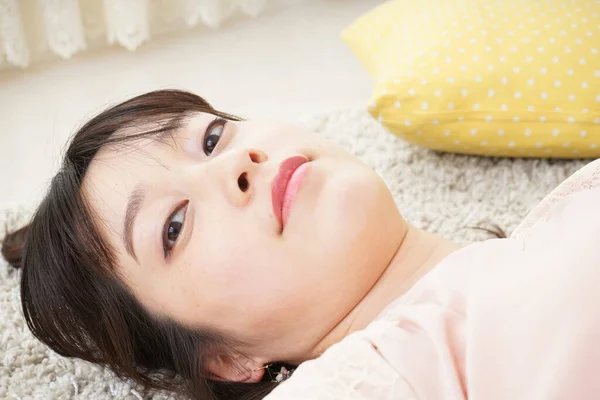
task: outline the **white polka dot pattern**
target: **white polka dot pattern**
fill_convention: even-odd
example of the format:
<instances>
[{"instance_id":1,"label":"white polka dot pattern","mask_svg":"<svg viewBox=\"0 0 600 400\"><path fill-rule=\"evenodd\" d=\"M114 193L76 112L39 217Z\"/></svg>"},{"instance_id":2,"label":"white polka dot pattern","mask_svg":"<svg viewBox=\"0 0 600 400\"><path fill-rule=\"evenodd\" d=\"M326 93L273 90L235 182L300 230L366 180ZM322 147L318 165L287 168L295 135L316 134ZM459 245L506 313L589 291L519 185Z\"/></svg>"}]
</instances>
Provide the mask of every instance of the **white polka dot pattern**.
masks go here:
<instances>
[{"instance_id":1,"label":"white polka dot pattern","mask_svg":"<svg viewBox=\"0 0 600 400\"><path fill-rule=\"evenodd\" d=\"M342 36L374 79L376 85L369 111L391 131L414 143L439 150L500 156L563 157L600 157L600 61L600 0L431 0L427 2L408 0L394 0L386 3L366 14L345 30Z\"/></svg>"}]
</instances>

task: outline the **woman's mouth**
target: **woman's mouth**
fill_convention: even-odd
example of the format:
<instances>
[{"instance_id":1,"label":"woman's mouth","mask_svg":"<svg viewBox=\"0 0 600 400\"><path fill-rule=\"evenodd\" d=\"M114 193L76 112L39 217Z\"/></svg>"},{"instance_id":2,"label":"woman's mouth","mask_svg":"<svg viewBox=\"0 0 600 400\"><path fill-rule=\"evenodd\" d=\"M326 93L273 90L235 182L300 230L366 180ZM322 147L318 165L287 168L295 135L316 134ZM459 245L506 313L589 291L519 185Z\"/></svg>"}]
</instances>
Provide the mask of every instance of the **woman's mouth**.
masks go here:
<instances>
[{"instance_id":1,"label":"woman's mouth","mask_svg":"<svg viewBox=\"0 0 600 400\"><path fill-rule=\"evenodd\" d=\"M275 216L279 223L282 231L288 220L293 202L300 187L304 176L308 170L309 166L307 157L301 156L293 156L283 161L280 165L279 171L272 183L272 203Z\"/></svg>"}]
</instances>

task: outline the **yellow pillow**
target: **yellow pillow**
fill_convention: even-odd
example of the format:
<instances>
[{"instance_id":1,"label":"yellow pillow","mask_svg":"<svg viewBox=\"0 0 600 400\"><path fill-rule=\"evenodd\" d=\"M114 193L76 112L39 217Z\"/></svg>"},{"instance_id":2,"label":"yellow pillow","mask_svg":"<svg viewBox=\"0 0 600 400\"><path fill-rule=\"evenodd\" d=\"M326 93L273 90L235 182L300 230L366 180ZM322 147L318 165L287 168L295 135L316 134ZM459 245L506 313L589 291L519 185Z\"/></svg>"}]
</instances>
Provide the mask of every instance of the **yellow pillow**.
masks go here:
<instances>
[{"instance_id":1,"label":"yellow pillow","mask_svg":"<svg viewBox=\"0 0 600 400\"><path fill-rule=\"evenodd\" d=\"M528 157L600 157L600 1L499 0L397 0L388 2L362 16L344 31L342 36L374 80L375 86L369 110L388 130L415 144L438 150L471 154Z\"/></svg>"}]
</instances>

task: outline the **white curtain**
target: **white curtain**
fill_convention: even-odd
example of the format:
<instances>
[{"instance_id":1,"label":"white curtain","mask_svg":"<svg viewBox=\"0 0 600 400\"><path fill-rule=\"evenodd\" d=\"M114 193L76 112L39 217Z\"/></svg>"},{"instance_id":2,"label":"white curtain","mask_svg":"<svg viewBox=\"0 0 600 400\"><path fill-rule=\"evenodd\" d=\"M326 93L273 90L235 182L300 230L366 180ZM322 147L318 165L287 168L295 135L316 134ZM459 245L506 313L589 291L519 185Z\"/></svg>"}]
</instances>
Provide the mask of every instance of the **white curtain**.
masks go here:
<instances>
[{"instance_id":1,"label":"white curtain","mask_svg":"<svg viewBox=\"0 0 600 400\"><path fill-rule=\"evenodd\" d=\"M154 36L180 29L191 28L201 23L211 28L218 28L222 23L236 15L256 16L264 9L268 0L0 0L0 69L15 67L26 67L35 61L55 57L67 59L79 52L116 43L130 50L134 50Z\"/></svg>"}]
</instances>

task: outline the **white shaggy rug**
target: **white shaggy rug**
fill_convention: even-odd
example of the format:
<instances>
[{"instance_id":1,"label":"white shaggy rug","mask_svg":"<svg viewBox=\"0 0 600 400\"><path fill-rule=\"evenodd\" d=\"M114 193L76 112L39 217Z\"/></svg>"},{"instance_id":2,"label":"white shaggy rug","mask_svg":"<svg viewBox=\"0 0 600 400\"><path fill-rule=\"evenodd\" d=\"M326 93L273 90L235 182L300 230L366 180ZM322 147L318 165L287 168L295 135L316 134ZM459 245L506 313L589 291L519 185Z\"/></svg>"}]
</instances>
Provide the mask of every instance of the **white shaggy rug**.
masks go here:
<instances>
[{"instance_id":1,"label":"white shaggy rug","mask_svg":"<svg viewBox=\"0 0 600 400\"><path fill-rule=\"evenodd\" d=\"M490 236L482 231L469 228L476 226L489 227L493 222L510 232L536 203L552 189L571 174L587 162L578 160L572 161L494 159L436 153L412 146L387 133L363 111L358 109L341 111L307 121L309 127L333 139L375 168L389 185L400 209L408 220L418 226L462 243L485 239ZM80 361L63 359L47 350L30 335L21 316L20 309L17 274L8 270L4 261L0 261L0 399L133 399L150 398L163 399L168 397L145 395L131 385L117 380L109 373L100 368ZM27 212L12 210L0 213L0 229L6 225L17 228Z\"/></svg>"}]
</instances>

